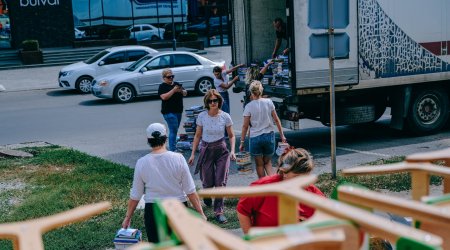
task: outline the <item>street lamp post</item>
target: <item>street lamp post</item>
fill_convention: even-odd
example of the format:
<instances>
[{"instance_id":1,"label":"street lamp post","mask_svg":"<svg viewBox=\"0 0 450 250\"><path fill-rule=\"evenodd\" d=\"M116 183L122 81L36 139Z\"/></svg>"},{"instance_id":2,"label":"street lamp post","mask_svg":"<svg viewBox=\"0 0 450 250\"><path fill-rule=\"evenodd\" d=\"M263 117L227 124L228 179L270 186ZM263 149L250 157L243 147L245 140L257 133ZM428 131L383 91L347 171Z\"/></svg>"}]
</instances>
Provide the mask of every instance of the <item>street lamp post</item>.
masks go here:
<instances>
[{"instance_id":1,"label":"street lamp post","mask_svg":"<svg viewBox=\"0 0 450 250\"><path fill-rule=\"evenodd\" d=\"M135 33L135 29L134 24L135 26L134 19L134 7L133 0L130 0L131 6L132 22L132 29L131 29L133 33L133 38L135 38L137 40Z\"/></svg>"}]
</instances>

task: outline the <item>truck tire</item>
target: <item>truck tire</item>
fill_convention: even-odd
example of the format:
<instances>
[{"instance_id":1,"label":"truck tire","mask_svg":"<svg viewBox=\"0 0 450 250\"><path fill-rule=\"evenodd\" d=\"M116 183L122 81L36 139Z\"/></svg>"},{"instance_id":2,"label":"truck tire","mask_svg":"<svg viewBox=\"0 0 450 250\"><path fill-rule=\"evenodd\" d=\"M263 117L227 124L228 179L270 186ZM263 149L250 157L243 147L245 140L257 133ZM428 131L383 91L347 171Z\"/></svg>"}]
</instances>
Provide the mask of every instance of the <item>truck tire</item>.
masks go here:
<instances>
[{"instance_id":1,"label":"truck tire","mask_svg":"<svg viewBox=\"0 0 450 250\"><path fill-rule=\"evenodd\" d=\"M441 88L436 88L432 89L421 89L414 95L408 111L407 120L407 128L413 133L419 135L424 135L434 133L438 131L444 127L449 117L449 98L447 92Z\"/></svg>"},{"instance_id":2,"label":"truck tire","mask_svg":"<svg viewBox=\"0 0 450 250\"><path fill-rule=\"evenodd\" d=\"M375 110L375 106L370 104L370 105L353 106L341 107L336 108L335 118L336 122L336 126L345 125L351 125L369 123L375 121L376 117ZM323 125L330 126L329 117L329 110L322 115L321 121Z\"/></svg>"}]
</instances>

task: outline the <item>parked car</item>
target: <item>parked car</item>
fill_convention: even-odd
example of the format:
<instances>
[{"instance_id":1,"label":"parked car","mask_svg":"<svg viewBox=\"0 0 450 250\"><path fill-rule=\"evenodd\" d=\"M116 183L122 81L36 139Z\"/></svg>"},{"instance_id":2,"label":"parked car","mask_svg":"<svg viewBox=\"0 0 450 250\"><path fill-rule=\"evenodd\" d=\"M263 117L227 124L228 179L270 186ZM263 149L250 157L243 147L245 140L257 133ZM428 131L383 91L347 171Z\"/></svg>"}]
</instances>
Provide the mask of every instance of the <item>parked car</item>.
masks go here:
<instances>
[{"instance_id":1,"label":"parked car","mask_svg":"<svg viewBox=\"0 0 450 250\"><path fill-rule=\"evenodd\" d=\"M136 38L137 41L150 40L158 40L162 39L165 29L161 28L158 28L152 25L148 24L138 24L127 28L130 30L130 38Z\"/></svg>"},{"instance_id":2,"label":"parked car","mask_svg":"<svg viewBox=\"0 0 450 250\"><path fill-rule=\"evenodd\" d=\"M78 29L75 27L74 30L75 39L80 39L85 38L86 34L85 36L85 31L82 31Z\"/></svg>"},{"instance_id":3,"label":"parked car","mask_svg":"<svg viewBox=\"0 0 450 250\"><path fill-rule=\"evenodd\" d=\"M131 45L129 46L122 46L112 47L104 50L84 61L75 63L64 67L60 70L58 80L59 78L59 86L66 89L76 89L82 93L89 93L91 90L91 85L92 81L96 76L111 72L112 71L120 69L122 67L126 67L146 55L155 53L158 51L148 47L135 45Z\"/></svg>"},{"instance_id":4,"label":"parked car","mask_svg":"<svg viewBox=\"0 0 450 250\"><path fill-rule=\"evenodd\" d=\"M159 86L162 81L162 71L166 68L171 68L175 76L175 81L181 83L184 89L189 91L194 90L199 94L203 94L213 87L213 75L212 73L213 67L218 66L224 67L224 62L215 62L193 53L177 51L170 51L149 55L144 57L123 70L114 72L114 74L108 74L99 76L94 79L92 87L92 94L100 98L113 98L119 102L127 103L133 100L136 96L153 95L157 94Z\"/></svg>"}]
</instances>

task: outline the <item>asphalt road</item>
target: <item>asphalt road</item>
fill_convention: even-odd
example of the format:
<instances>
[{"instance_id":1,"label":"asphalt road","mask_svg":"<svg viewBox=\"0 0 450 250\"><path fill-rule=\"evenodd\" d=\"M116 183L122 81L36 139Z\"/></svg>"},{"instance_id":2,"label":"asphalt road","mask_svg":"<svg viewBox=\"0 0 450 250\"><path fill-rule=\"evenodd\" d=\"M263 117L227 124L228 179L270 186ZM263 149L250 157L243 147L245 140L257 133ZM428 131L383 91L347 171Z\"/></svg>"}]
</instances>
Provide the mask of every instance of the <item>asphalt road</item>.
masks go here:
<instances>
[{"instance_id":1,"label":"asphalt road","mask_svg":"<svg viewBox=\"0 0 450 250\"><path fill-rule=\"evenodd\" d=\"M4 92L0 93L0 145L12 144L37 141L42 141L70 147L132 167L137 159L148 152L145 136L145 128L152 122L165 122L160 112L160 100L156 97L139 98L136 102L125 104L118 104L110 100L99 99L91 95L80 95L73 91L57 89ZM386 114L379 122L370 125L360 126L345 126L337 127L337 163L338 169L354 166L378 159L386 158L439 149L450 146L450 133L449 129L435 135L420 137L412 137L388 128L389 118ZM316 172L330 172L330 160L329 129L314 121L302 120L301 131L286 131L288 142L298 147L303 147L311 151L316 160L317 165ZM235 132L239 137L242 124L242 107L240 102L241 94L231 94L231 113ZM230 174L242 176L238 178L230 178L230 185L246 185L250 181L254 179L256 175L250 173L244 174L237 172L234 165ZM202 104L202 97L193 95L184 99L185 107Z\"/></svg>"},{"instance_id":2,"label":"asphalt road","mask_svg":"<svg viewBox=\"0 0 450 250\"><path fill-rule=\"evenodd\" d=\"M145 128L152 122L164 122L160 109L160 100L156 97L139 98L136 102L125 104L118 104L111 100L99 99L91 95L80 95L74 91L57 88L56 78L59 67L25 69L0 71L0 84L5 86L6 91L0 92L0 146L27 142L42 141L69 147L132 167L138 158L149 152L145 137ZM345 126L337 127L337 169L355 166L379 159L405 155L417 152L425 152L450 147L450 132L448 128L440 133L431 136L413 137L389 128L389 108L379 122L363 126ZM301 120L301 131L285 131L290 144L310 150L316 161L315 173L331 172L330 161L329 129L318 122L309 120ZM243 94L235 94L231 93L231 111L235 132L239 137L242 124L242 106L240 102ZM246 185L251 181L256 179L256 173L241 173L236 170L236 165L233 165L230 172L229 185ZM202 96L189 95L184 102L186 107L202 104ZM221 48L207 53L213 59L226 58L228 54ZM187 158L190 152L186 152Z\"/></svg>"}]
</instances>

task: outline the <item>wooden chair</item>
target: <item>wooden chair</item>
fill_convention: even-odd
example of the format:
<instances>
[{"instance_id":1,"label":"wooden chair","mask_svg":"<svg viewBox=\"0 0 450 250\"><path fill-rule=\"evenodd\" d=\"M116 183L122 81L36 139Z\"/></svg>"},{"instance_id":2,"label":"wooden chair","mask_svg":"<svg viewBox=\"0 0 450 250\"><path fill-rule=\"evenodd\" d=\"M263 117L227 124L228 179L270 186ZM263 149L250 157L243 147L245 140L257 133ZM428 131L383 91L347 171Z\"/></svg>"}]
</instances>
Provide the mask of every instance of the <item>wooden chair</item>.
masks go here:
<instances>
[{"instance_id":1,"label":"wooden chair","mask_svg":"<svg viewBox=\"0 0 450 250\"><path fill-rule=\"evenodd\" d=\"M450 168L445 167L428 163L419 163L402 162L398 163L384 165L372 166L359 167L351 168L342 170L341 174L345 176L364 175L378 175L407 172L410 173L411 177L412 186L411 187L412 199L415 200L420 201L422 197L429 195L430 177L432 175L440 176L446 179L450 179Z\"/></svg>"},{"instance_id":2,"label":"wooden chair","mask_svg":"<svg viewBox=\"0 0 450 250\"><path fill-rule=\"evenodd\" d=\"M422 203L417 201L407 200L386 195L353 185L343 184L338 187L338 200L350 203L355 205L387 212L402 216L406 216L414 218L416 227L439 236L443 238L443 249L450 249L450 195L446 199L441 199L442 203L447 204L444 206L435 206Z\"/></svg>"},{"instance_id":3,"label":"wooden chair","mask_svg":"<svg viewBox=\"0 0 450 250\"><path fill-rule=\"evenodd\" d=\"M298 223L297 218L297 206L299 202L314 208L334 217L350 221L356 225L363 231L386 239L397 244L397 249L439 249L442 244L442 239L438 236L397 223L393 222L364 210L350 205L313 194L302 189L303 187L313 183L317 180L316 176L311 175L292 179L276 183L258 186L206 189L198 191L201 197L231 197L266 196L277 196L279 205L279 221L281 225ZM346 239L349 240L358 240L356 239Z\"/></svg>"},{"instance_id":4,"label":"wooden chair","mask_svg":"<svg viewBox=\"0 0 450 250\"><path fill-rule=\"evenodd\" d=\"M57 228L77 222L82 221L101 213L111 208L111 205L108 201L95 204L81 206L71 210L45 217L19 222L0 224L0 239L7 239L12 240L14 249L27 250L43 250L44 248L42 237L42 234Z\"/></svg>"}]
</instances>

